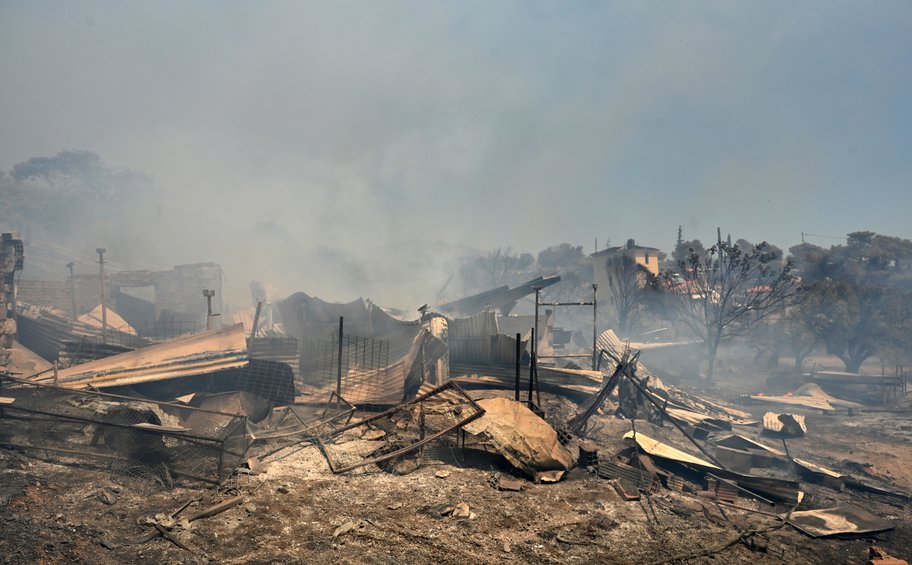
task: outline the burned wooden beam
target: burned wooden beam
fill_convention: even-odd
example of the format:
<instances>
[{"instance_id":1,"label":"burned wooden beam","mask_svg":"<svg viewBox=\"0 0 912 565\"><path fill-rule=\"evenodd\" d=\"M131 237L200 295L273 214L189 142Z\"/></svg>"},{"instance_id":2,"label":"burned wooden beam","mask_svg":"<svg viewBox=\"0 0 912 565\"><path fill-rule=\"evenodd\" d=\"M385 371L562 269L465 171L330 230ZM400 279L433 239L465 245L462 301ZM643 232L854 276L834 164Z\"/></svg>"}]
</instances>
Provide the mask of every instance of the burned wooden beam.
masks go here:
<instances>
[{"instance_id":1,"label":"burned wooden beam","mask_svg":"<svg viewBox=\"0 0 912 565\"><path fill-rule=\"evenodd\" d=\"M188 517L188 521L192 522L201 519L210 517L225 511L238 505L243 502L243 496L236 496L211 506L205 509L195 513Z\"/></svg>"}]
</instances>

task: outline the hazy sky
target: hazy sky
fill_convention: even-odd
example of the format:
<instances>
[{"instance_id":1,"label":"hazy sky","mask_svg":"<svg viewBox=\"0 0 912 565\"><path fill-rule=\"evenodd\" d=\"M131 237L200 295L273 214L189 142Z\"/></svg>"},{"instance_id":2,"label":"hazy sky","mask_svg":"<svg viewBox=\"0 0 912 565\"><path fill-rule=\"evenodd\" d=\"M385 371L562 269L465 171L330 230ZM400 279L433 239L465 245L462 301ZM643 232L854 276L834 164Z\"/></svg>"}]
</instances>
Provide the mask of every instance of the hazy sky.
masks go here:
<instances>
[{"instance_id":1,"label":"hazy sky","mask_svg":"<svg viewBox=\"0 0 912 565\"><path fill-rule=\"evenodd\" d=\"M307 272L320 271L320 257L343 255L356 271L363 260L388 269L379 279L408 278L413 241L428 239L449 247L506 248L530 252L565 241L592 248L594 237L619 243L629 238L670 251L681 223L686 238L714 239L716 225L733 236L790 246L800 241L800 231L831 235L862 229L912 238L912 1L825 2L391 2L0 2L0 168L65 149L94 150L109 164L149 172L161 196L154 213L161 230L190 236L192 242L172 244L173 263L208 259L230 264L231 244L239 243L244 263L266 271L279 262ZM828 246L837 240L809 239Z\"/></svg>"}]
</instances>

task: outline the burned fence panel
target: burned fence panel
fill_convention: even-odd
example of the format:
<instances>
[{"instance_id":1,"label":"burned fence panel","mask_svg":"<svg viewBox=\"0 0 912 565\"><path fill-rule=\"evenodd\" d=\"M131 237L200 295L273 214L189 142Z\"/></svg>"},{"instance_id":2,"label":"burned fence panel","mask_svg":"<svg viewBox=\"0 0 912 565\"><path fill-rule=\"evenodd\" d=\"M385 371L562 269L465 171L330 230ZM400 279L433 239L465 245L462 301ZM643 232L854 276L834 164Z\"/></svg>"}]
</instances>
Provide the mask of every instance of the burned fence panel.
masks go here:
<instances>
[{"instance_id":1,"label":"burned fence panel","mask_svg":"<svg viewBox=\"0 0 912 565\"><path fill-rule=\"evenodd\" d=\"M330 339L318 340L304 340L301 353L299 387L307 395L325 396L328 392L333 391L353 404L395 404L400 401L404 382L396 382L401 375L396 366L390 366L390 344L382 340L345 334L340 338L338 333L334 333Z\"/></svg>"},{"instance_id":2,"label":"burned fence panel","mask_svg":"<svg viewBox=\"0 0 912 565\"><path fill-rule=\"evenodd\" d=\"M5 378L0 394L6 400L0 411L0 446L43 454L57 462L79 465L90 465L109 470L116 476L127 476L170 488L175 482L196 481L218 485L224 483L245 459L247 450L246 417L202 410L181 405L83 390L75 390Z\"/></svg>"},{"instance_id":3,"label":"burned fence panel","mask_svg":"<svg viewBox=\"0 0 912 565\"><path fill-rule=\"evenodd\" d=\"M252 338L248 340L248 353L251 360L262 360L280 362L288 365L292 368L295 379L298 379L300 374L300 351L299 342L297 338L290 336L269 336Z\"/></svg>"},{"instance_id":4,"label":"burned fence panel","mask_svg":"<svg viewBox=\"0 0 912 565\"><path fill-rule=\"evenodd\" d=\"M210 379L219 385L215 388L225 391L242 391L252 393L272 401L277 405L287 405L293 403L295 394L293 369L288 365L281 362L257 359L251 359L245 366L228 370L214 374Z\"/></svg>"}]
</instances>

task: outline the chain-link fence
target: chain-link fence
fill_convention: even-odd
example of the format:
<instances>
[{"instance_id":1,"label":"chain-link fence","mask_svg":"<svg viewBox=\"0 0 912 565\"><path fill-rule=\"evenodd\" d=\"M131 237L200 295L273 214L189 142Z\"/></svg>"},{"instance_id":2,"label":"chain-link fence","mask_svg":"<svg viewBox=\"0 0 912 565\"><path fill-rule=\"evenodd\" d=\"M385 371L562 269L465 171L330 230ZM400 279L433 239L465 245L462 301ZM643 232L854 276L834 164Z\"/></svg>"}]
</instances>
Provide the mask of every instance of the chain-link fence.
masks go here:
<instances>
[{"instance_id":1,"label":"chain-link fence","mask_svg":"<svg viewBox=\"0 0 912 565\"><path fill-rule=\"evenodd\" d=\"M257 359L284 363L291 367L295 378L295 382L299 382L300 374L300 351L298 339L291 336L269 336L248 339L248 351L250 359Z\"/></svg>"},{"instance_id":2,"label":"chain-link fence","mask_svg":"<svg viewBox=\"0 0 912 565\"><path fill-rule=\"evenodd\" d=\"M303 341L300 359L299 389L307 396L326 397L327 393L334 391L340 397L364 410L375 412L371 405L395 404L401 401L403 382L395 382L403 374L400 366L390 366L390 344L382 340L343 334L340 341L339 333L335 332L326 339L309 339Z\"/></svg>"}]
</instances>

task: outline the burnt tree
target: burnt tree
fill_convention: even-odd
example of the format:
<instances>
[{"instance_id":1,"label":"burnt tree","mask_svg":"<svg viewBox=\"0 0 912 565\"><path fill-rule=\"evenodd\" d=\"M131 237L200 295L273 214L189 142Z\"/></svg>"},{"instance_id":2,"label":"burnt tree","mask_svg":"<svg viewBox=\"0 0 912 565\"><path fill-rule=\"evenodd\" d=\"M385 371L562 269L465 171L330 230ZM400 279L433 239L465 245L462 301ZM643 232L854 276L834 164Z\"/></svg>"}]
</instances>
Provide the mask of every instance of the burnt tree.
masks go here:
<instances>
[{"instance_id":1,"label":"burnt tree","mask_svg":"<svg viewBox=\"0 0 912 565\"><path fill-rule=\"evenodd\" d=\"M844 280L823 280L810 287L807 293L807 299L802 306L801 311L805 326L822 340L828 353L837 356L843 363L847 372L857 373L864 361L891 343L896 333L894 329L900 321L895 314L902 311L900 300L903 294L882 285L870 284L858 284Z\"/></svg>"},{"instance_id":2,"label":"burnt tree","mask_svg":"<svg viewBox=\"0 0 912 565\"><path fill-rule=\"evenodd\" d=\"M703 257L694 249L690 249L686 258L677 262L678 273L665 272L662 277L672 314L695 333L705 343L707 366L706 380L712 381L719 344L733 337L746 334L759 323L782 311L796 299L799 280L791 274L792 266L790 260L783 263L777 260L775 251L765 241L745 251L739 246L721 242L708 249Z\"/></svg>"},{"instance_id":3,"label":"burnt tree","mask_svg":"<svg viewBox=\"0 0 912 565\"><path fill-rule=\"evenodd\" d=\"M608 285L606 290L617 313L618 325L618 330L622 336L626 336L632 328L636 314L642 302L643 296L646 290L655 286L656 282L656 277L629 255L623 254L607 259L605 263Z\"/></svg>"}]
</instances>

